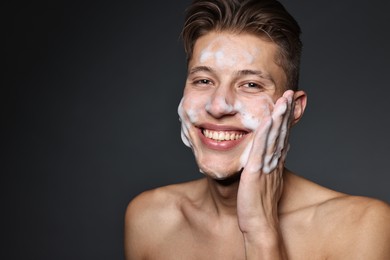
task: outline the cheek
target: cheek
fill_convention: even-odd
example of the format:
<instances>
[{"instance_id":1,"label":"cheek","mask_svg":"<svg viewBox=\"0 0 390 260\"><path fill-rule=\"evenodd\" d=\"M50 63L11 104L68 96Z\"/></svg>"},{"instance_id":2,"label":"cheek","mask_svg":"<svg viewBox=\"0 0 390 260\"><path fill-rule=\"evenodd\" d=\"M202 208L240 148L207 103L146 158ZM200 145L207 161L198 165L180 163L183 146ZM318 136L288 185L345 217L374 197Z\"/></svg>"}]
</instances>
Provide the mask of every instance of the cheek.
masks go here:
<instances>
[{"instance_id":1,"label":"cheek","mask_svg":"<svg viewBox=\"0 0 390 260\"><path fill-rule=\"evenodd\" d=\"M198 96L195 97L189 94L184 94L178 109L179 115L181 119L191 124L198 122L199 117L201 113L205 111L205 107L206 108L208 103L210 103L210 100L204 97Z\"/></svg>"},{"instance_id":2,"label":"cheek","mask_svg":"<svg viewBox=\"0 0 390 260\"><path fill-rule=\"evenodd\" d=\"M198 120L198 110L196 106L197 105L185 96L184 95L178 107L179 120L181 121L181 138L184 144L192 149L193 145L191 135L191 128L194 123Z\"/></svg>"},{"instance_id":3,"label":"cheek","mask_svg":"<svg viewBox=\"0 0 390 260\"><path fill-rule=\"evenodd\" d=\"M245 103L238 101L235 103L235 107L236 111L240 114L240 118L243 125L250 130L254 131L258 128L262 121L264 117L270 116L274 106L274 104L272 100L269 96L264 94L260 96L255 99L251 100L251 102L245 102Z\"/></svg>"},{"instance_id":4,"label":"cheek","mask_svg":"<svg viewBox=\"0 0 390 260\"><path fill-rule=\"evenodd\" d=\"M184 144L189 147L193 150L196 157L196 151L192 148L194 147L193 143L193 139L191 136L195 133L190 129L194 129L192 127L198 120L200 114L203 109L204 111L205 104L208 102L199 98L195 98L190 95L184 95L178 107L178 112L181 123L181 138Z\"/></svg>"}]
</instances>

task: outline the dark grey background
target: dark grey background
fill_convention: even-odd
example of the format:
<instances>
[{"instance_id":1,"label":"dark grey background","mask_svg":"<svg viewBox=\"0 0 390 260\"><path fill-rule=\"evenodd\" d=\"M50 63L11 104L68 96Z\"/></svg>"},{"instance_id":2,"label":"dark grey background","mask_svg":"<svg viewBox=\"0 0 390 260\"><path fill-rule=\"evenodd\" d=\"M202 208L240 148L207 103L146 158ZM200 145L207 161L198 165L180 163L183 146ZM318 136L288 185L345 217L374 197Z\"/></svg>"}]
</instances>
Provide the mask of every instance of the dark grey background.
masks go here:
<instances>
[{"instance_id":1,"label":"dark grey background","mask_svg":"<svg viewBox=\"0 0 390 260\"><path fill-rule=\"evenodd\" d=\"M1 102L3 156L1 169L2 225L3 242L0 259L121 259L123 217L127 203L138 193L154 187L194 179L199 177L191 152L182 145L176 108L180 100L185 77L185 60L179 37L183 19L183 11L190 1L80 1L76 3L58 1L3 4L2 10L7 13L3 55L6 67L2 79ZM288 1L282 1L300 23L303 31L304 51L300 86L307 91L309 98L307 111L302 121L293 131L288 166L294 171L322 185L352 194L370 196L390 202L388 163L390 140L388 136L390 121L389 94L390 26L390 2L377 0L368 1Z\"/></svg>"}]
</instances>

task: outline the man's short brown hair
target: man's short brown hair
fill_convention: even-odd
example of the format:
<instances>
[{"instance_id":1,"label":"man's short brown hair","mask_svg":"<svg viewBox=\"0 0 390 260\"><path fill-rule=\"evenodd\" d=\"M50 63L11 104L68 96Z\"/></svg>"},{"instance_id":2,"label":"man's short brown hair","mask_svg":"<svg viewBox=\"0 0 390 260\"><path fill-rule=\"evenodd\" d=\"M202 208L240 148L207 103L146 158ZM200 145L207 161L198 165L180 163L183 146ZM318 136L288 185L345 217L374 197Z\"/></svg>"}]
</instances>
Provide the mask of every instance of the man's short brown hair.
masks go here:
<instances>
[{"instance_id":1,"label":"man's short brown hair","mask_svg":"<svg viewBox=\"0 0 390 260\"><path fill-rule=\"evenodd\" d=\"M299 26L295 19L288 13L281 3L275 0L194 0L187 10L182 36L188 62L192 57L194 44L198 38L212 31L226 31L234 33L250 33L275 42L279 47L279 52L275 61L278 65L282 67L287 77L287 84L286 89L291 89L295 90L298 88L300 59L302 47L300 36L301 31Z\"/></svg>"}]
</instances>

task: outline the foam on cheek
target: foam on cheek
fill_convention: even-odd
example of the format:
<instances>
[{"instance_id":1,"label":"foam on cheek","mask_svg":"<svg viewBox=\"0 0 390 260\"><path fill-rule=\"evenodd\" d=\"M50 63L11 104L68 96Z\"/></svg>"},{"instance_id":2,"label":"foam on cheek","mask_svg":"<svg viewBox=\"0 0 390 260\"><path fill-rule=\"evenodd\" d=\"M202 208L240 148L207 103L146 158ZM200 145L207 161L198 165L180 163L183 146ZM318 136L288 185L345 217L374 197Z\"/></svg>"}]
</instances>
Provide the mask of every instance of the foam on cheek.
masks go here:
<instances>
[{"instance_id":1,"label":"foam on cheek","mask_svg":"<svg viewBox=\"0 0 390 260\"><path fill-rule=\"evenodd\" d=\"M260 119L249 113L247 111L240 101L236 101L234 107L235 111L236 111L240 114L240 118L243 125L247 128L253 131L255 131L258 127L261 121Z\"/></svg>"},{"instance_id":2,"label":"foam on cheek","mask_svg":"<svg viewBox=\"0 0 390 260\"><path fill-rule=\"evenodd\" d=\"M255 117L254 116L247 113L242 113L242 122L245 127L254 131L255 130L257 129L260 124L261 120Z\"/></svg>"},{"instance_id":3,"label":"foam on cheek","mask_svg":"<svg viewBox=\"0 0 390 260\"><path fill-rule=\"evenodd\" d=\"M187 112L188 117L191 123L193 123L197 122L198 118L198 112L194 109L188 109Z\"/></svg>"},{"instance_id":4,"label":"foam on cheek","mask_svg":"<svg viewBox=\"0 0 390 260\"><path fill-rule=\"evenodd\" d=\"M240 101L236 101L234 105L234 109L240 114L240 118L243 125L254 132L256 131L261 123L264 116L271 116L270 106L273 106L273 101L269 96L265 95L259 100L264 102L257 110L262 111L262 116L258 115L254 115L248 111L248 110ZM247 164L252 147L253 141L248 143L248 144L240 158L240 162L242 169Z\"/></svg>"},{"instance_id":5,"label":"foam on cheek","mask_svg":"<svg viewBox=\"0 0 390 260\"><path fill-rule=\"evenodd\" d=\"M183 97L178 107L178 109L179 119L181 123L181 138L184 144L189 147L192 148L192 144L189 137L189 132L190 122L188 122L185 116L185 112L182 105L184 100L184 97ZM190 119L190 116L189 117Z\"/></svg>"},{"instance_id":6,"label":"foam on cheek","mask_svg":"<svg viewBox=\"0 0 390 260\"><path fill-rule=\"evenodd\" d=\"M193 125L197 122L198 122L199 114L199 107L201 107L201 103L198 102L200 101L192 100L186 100L184 96L183 96L178 107L179 121L180 119L181 125L181 138L184 144L189 147L193 149L193 144L191 140L190 134L190 130ZM185 107L183 106L184 102L186 102L186 106Z\"/></svg>"}]
</instances>

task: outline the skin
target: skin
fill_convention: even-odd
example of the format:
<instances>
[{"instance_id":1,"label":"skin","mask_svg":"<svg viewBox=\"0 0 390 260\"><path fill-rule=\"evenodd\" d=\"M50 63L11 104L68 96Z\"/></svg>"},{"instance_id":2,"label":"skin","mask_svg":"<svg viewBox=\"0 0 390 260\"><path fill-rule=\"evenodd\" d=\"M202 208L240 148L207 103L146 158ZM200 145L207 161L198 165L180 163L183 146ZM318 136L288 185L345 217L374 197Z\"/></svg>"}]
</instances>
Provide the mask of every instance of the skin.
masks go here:
<instances>
[{"instance_id":1,"label":"skin","mask_svg":"<svg viewBox=\"0 0 390 260\"><path fill-rule=\"evenodd\" d=\"M277 46L271 42L249 34L234 34L227 32L210 32L196 41L182 100L178 109L182 124L182 136L184 143L192 149L199 167L204 177L196 181L164 187L142 193L129 204L125 219L125 259L390 259L390 209L386 203L368 198L350 196L327 189L297 176L284 167L288 146L288 131L302 117L306 104L306 94L302 91L285 91L286 79L283 69L275 63ZM221 132L229 134L226 141L217 141Z\"/></svg>"}]
</instances>

